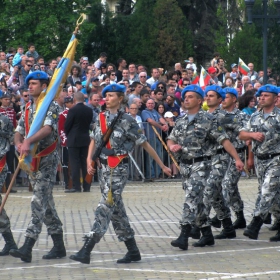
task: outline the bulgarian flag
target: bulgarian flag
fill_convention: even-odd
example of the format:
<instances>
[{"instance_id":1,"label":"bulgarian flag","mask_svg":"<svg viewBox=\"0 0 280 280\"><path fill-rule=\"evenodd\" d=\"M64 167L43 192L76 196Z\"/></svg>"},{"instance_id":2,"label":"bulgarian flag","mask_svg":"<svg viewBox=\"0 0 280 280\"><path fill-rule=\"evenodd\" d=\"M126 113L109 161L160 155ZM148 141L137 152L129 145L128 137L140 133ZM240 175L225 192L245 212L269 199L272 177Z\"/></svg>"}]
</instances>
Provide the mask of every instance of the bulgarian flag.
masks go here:
<instances>
[{"instance_id":1,"label":"bulgarian flag","mask_svg":"<svg viewBox=\"0 0 280 280\"><path fill-rule=\"evenodd\" d=\"M207 85L208 87L209 82L211 78L211 77L205 69L201 66L200 78L199 81L200 87L204 90Z\"/></svg>"},{"instance_id":2,"label":"bulgarian flag","mask_svg":"<svg viewBox=\"0 0 280 280\"><path fill-rule=\"evenodd\" d=\"M195 71L193 76L191 84L198 84L199 82L199 77L196 71Z\"/></svg>"},{"instance_id":3,"label":"bulgarian flag","mask_svg":"<svg viewBox=\"0 0 280 280\"><path fill-rule=\"evenodd\" d=\"M243 75L247 75L250 70L249 68L240 57L239 59L238 66L239 72Z\"/></svg>"}]
</instances>

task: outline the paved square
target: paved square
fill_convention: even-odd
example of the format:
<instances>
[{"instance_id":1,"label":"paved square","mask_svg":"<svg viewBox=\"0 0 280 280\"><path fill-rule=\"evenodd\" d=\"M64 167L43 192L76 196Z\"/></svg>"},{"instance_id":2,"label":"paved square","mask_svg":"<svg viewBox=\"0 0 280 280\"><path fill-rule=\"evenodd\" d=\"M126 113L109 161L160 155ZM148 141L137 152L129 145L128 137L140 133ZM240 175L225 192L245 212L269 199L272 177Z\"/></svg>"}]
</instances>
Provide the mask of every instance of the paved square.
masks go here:
<instances>
[{"instance_id":1,"label":"paved square","mask_svg":"<svg viewBox=\"0 0 280 280\"><path fill-rule=\"evenodd\" d=\"M142 255L142 262L127 264L116 264L116 259L121 257L127 252L124 243L118 242L111 225L108 232L92 252L90 265L80 264L69 259L69 255L79 250L83 244L82 238L84 233L89 231L94 218L94 210L98 203L100 196L99 186L95 183L92 187L90 193L81 193L65 194L60 186L54 189L55 201L58 213L63 222L67 258L52 260L43 260L42 256L52 247L52 239L47 237L45 225L38 241L34 246L32 263L28 264L9 256L0 258L0 279L125 279L258 279L280 279L280 243L272 243L267 240L276 233L268 230L268 224L262 227L258 240L251 240L243 236L243 230L237 230L237 238L230 240L217 240L215 246L200 248L191 247L193 240L189 238L189 250L185 252L170 245L171 240L177 237L180 231L178 227L184 196L181 183L169 180L168 182L138 183L129 183L125 189L123 196L129 218L136 234L136 240ZM30 218L30 204L31 194L26 189L18 188L18 193L10 195L6 208L11 220L12 228L16 242L21 246L24 241L24 233ZM245 206L245 213L247 222L251 222L251 213L254 206L257 190L257 180L253 179L242 179L239 184L241 193ZM3 238L0 238L0 246L4 246ZM213 228L213 234L218 233L217 229Z\"/></svg>"}]
</instances>

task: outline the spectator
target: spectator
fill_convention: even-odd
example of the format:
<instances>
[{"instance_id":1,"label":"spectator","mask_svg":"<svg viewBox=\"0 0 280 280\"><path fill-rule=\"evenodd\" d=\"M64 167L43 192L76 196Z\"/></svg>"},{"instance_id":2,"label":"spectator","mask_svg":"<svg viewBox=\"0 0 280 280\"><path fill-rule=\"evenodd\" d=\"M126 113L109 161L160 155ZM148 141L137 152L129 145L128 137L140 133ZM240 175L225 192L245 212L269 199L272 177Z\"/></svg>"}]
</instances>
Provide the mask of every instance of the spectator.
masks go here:
<instances>
[{"instance_id":1,"label":"spectator","mask_svg":"<svg viewBox=\"0 0 280 280\"><path fill-rule=\"evenodd\" d=\"M141 82L133 82L131 85L132 89L133 89L129 97L128 104L130 106L132 102L132 101L135 97L140 98L140 93L143 87L144 86L139 83Z\"/></svg>"},{"instance_id":2,"label":"spectator","mask_svg":"<svg viewBox=\"0 0 280 280\"><path fill-rule=\"evenodd\" d=\"M162 146L152 127L153 126L157 129L160 134L162 130L163 131L167 131L168 130L168 126L165 121L164 118L161 117L155 109L154 111L155 104L154 100L150 99L146 102L147 109L143 110L141 115L143 122L146 122L145 127L145 131L148 141L150 144L155 150L160 158L162 158ZM150 177L151 179L158 178L160 173L160 169L159 167L153 159L147 154L146 157L146 165L145 163L146 171L146 177Z\"/></svg>"},{"instance_id":3,"label":"spectator","mask_svg":"<svg viewBox=\"0 0 280 280\"><path fill-rule=\"evenodd\" d=\"M120 57L117 61L117 66L118 68L116 72L117 82L121 82L119 81L123 80L123 76L122 73L124 69L126 69L127 64L125 59L121 58ZM128 78L127 76L126 78Z\"/></svg>"},{"instance_id":4,"label":"spectator","mask_svg":"<svg viewBox=\"0 0 280 280\"><path fill-rule=\"evenodd\" d=\"M147 81L146 82L151 85L152 85L158 81L160 76L159 69L157 68L153 68L152 67L151 78L147 79Z\"/></svg>"},{"instance_id":5,"label":"spectator","mask_svg":"<svg viewBox=\"0 0 280 280\"><path fill-rule=\"evenodd\" d=\"M106 63L107 58L107 54L105 52L101 52L98 59L95 61L94 66L98 69L100 69L101 65L105 63Z\"/></svg>"},{"instance_id":6,"label":"spectator","mask_svg":"<svg viewBox=\"0 0 280 280\"><path fill-rule=\"evenodd\" d=\"M84 105L84 95L80 92L76 92L74 95L74 100L75 106L69 109L68 113L64 127L67 138L67 145L69 153L69 157L73 182L73 188L64 192L71 192L69 193L77 192L81 192L80 169L82 170L82 175L84 179L87 173L86 159L87 159L88 148L90 141L89 134L90 124L93 118L93 114L91 109ZM83 179L83 192L90 192L90 185Z\"/></svg>"},{"instance_id":7,"label":"spectator","mask_svg":"<svg viewBox=\"0 0 280 280\"><path fill-rule=\"evenodd\" d=\"M164 118L164 115L166 111L164 104L158 104L157 111L162 118Z\"/></svg>"},{"instance_id":8,"label":"spectator","mask_svg":"<svg viewBox=\"0 0 280 280\"><path fill-rule=\"evenodd\" d=\"M173 95L167 95L164 105L165 109L165 111L167 111L171 112L174 116L176 119L180 114L180 106L175 103L175 96Z\"/></svg>"},{"instance_id":9,"label":"spectator","mask_svg":"<svg viewBox=\"0 0 280 280\"><path fill-rule=\"evenodd\" d=\"M247 74L247 76L251 78L252 76L256 76L254 77L258 78L258 74L255 70L254 72L254 64L253 63L249 63L248 66L250 70L249 71Z\"/></svg>"},{"instance_id":10,"label":"spectator","mask_svg":"<svg viewBox=\"0 0 280 280\"><path fill-rule=\"evenodd\" d=\"M136 69L136 65L134 63L130 63L132 64L129 64L128 71L129 69L129 77L130 83L135 82L135 81L139 82L139 74L138 76Z\"/></svg>"},{"instance_id":11,"label":"spectator","mask_svg":"<svg viewBox=\"0 0 280 280\"><path fill-rule=\"evenodd\" d=\"M49 66L46 72L47 72L47 74L51 77L53 76L56 66L57 68L57 63L56 59L53 59L49 61Z\"/></svg>"},{"instance_id":12,"label":"spectator","mask_svg":"<svg viewBox=\"0 0 280 280\"><path fill-rule=\"evenodd\" d=\"M115 84L116 82L116 74L114 70L110 71L107 72L107 78L108 76L110 80L110 84Z\"/></svg>"},{"instance_id":13,"label":"spectator","mask_svg":"<svg viewBox=\"0 0 280 280\"><path fill-rule=\"evenodd\" d=\"M189 57L188 60L188 64L186 65L186 69L193 69L195 73L197 71L197 67L195 63L194 62L194 58L193 57Z\"/></svg>"},{"instance_id":14,"label":"spectator","mask_svg":"<svg viewBox=\"0 0 280 280\"><path fill-rule=\"evenodd\" d=\"M145 72L140 72L139 74L139 78L140 84L144 87L148 86L151 87L151 85L147 83L147 73Z\"/></svg>"},{"instance_id":15,"label":"spectator","mask_svg":"<svg viewBox=\"0 0 280 280\"><path fill-rule=\"evenodd\" d=\"M37 61L37 60L39 56L39 55L35 49L35 45L32 43L31 42L28 46L28 52L27 50L26 55L29 59L30 57L34 58L34 62Z\"/></svg>"},{"instance_id":16,"label":"spectator","mask_svg":"<svg viewBox=\"0 0 280 280\"><path fill-rule=\"evenodd\" d=\"M71 67L70 74L67 78L66 84L69 86L69 85L74 86L75 86L75 82L78 81L82 82L82 71L80 66L78 65L74 65Z\"/></svg>"}]
</instances>

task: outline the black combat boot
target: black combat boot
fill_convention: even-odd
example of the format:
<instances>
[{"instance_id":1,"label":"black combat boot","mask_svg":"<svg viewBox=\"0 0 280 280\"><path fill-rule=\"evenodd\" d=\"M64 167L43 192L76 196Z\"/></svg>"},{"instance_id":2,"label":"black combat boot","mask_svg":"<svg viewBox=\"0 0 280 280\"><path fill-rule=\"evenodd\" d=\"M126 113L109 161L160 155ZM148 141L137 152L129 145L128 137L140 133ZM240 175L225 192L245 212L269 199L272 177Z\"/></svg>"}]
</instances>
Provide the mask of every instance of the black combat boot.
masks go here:
<instances>
[{"instance_id":1,"label":"black combat boot","mask_svg":"<svg viewBox=\"0 0 280 280\"><path fill-rule=\"evenodd\" d=\"M237 218L233 224L233 227L236 229L241 229L246 228L246 222L243 211L240 211L235 213L237 217Z\"/></svg>"},{"instance_id":2,"label":"black combat boot","mask_svg":"<svg viewBox=\"0 0 280 280\"><path fill-rule=\"evenodd\" d=\"M268 229L271 231L273 231L280 230L280 220L275 219L274 224Z\"/></svg>"},{"instance_id":3,"label":"black combat boot","mask_svg":"<svg viewBox=\"0 0 280 280\"><path fill-rule=\"evenodd\" d=\"M178 247L183 250L187 250L188 248L188 238L190 235L191 229L191 225L189 224L185 225L182 225L181 228L181 232L179 237L175 240L171 241L171 245L174 247Z\"/></svg>"},{"instance_id":4,"label":"black combat boot","mask_svg":"<svg viewBox=\"0 0 280 280\"><path fill-rule=\"evenodd\" d=\"M263 220L263 224L271 224L272 220L271 216L271 212L270 214L269 212Z\"/></svg>"},{"instance_id":5,"label":"black combat boot","mask_svg":"<svg viewBox=\"0 0 280 280\"><path fill-rule=\"evenodd\" d=\"M196 247L200 247L211 246L215 244L214 238L212 233L211 226L207 226L209 227L204 227L200 229L202 233L202 236L198 242L193 243L193 246Z\"/></svg>"},{"instance_id":6,"label":"black combat boot","mask_svg":"<svg viewBox=\"0 0 280 280\"><path fill-rule=\"evenodd\" d=\"M32 249L36 241L35 239L28 237L26 237L25 242L21 248L19 249L12 249L9 251L10 255L17 258L21 258L22 261L30 263L32 259Z\"/></svg>"},{"instance_id":7,"label":"black combat boot","mask_svg":"<svg viewBox=\"0 0 280 280\"><path fill-rule=\"evenodd\" d=\"M278 230L275 236L274 236L269 239L271 242L275 242L280 241L280 229L278 229Z\"/></svg>"},{"instance_id":8,"label":"black combat boot","mask_svg":"<svg viewBox=\"0 0 280 280\"><path fill-rule=\"evenodd\" d=\"M18 248L14 240L11 230L10 230L7 232L2 233L2 235L5 241L5 245L2 251L0 251L0 256L4 256L9 255L9 251L12 249L18 249Z\"/></svg>"},{"instance_id":9,"label":"black combat boot","mask_svg":"<svg viewBox=\"0 0 280 280\"><path fill-rule=\"evenodd\" d=\"M225 239L230 238L228 239L234 238L236 237L236 233L235 228L234 228L232 223L231 218L224 218L226 219L222 220L223 229L221 233L220 234L215 236L214 238L217 239Z\"/></svg>"},{"instance_id":10,"label":"black combat boot","mask_svg":"<svg viewBox=\"0 0 280 280\"><path fill-rule=\"evenodd\" d=\"M191 232L190 233L190 237L193 239L200 239L201 234L200 233L200 228L196 226L192 226Z\"/></svg>"},{"instance_id":11,"label":"black combat boot","mask_svg":"<svg viewBox=\"0 0 280 280\"><path fill-rule=\"evenodd\" d=\"M248 225L243 234L245 236L249 237L251 239L258 239L258 235L261 227L263 223L263 220L258 216L254 216L250 224Z\"/></svg>"},{"instance_id":12,"label":"black combat boot","mask_svg":"<svg viewBox=\"0 0 280 280\"><path fill-rule=\"evenodd\" d=\"M53 241L54 246L53 247L47 254L42 257L44 259L52 259L61 258L66 256L66 250L64 244L63 238L63 234L52 234L51 237Z\"/></svg>"},{"instance_id":13,"label":"black combat boot","mask_svg":"<svg viewBox=\"0 0 280 280\"><path fill-rule=\"evenodd\" d=\"M216 228L221 228L221 222L217 217L217 215L216 215L211 219L210 220L210 225Z\"/></svg>"},{"instance_id":14,"label":"black combat boot","mask_svg":"<svg viewBox=\"0 0 280 280\"><path fill-rule=\"evenodd\" d=\"M70 259L83 263L88 264L90 263L90 254L96 243L95 242L92 238L85 236L84 238L85 242L83 246L80 251L75 254L70 256Z\"/></svg>"},{"instance_id":15,"label":"black combat boot","mask_svg":"<svg viewBox=\"0 0 280 280\"><path fill-rule=\"evenodd\" d=\"M125 256L121 259L119 259L118 258L117 263L129 263L133 261L140 261L141 259L141 258L140 252L136 244L135 238L133 237L124 242L128 250L128 251Z\"/></svg>"}]
</instances>

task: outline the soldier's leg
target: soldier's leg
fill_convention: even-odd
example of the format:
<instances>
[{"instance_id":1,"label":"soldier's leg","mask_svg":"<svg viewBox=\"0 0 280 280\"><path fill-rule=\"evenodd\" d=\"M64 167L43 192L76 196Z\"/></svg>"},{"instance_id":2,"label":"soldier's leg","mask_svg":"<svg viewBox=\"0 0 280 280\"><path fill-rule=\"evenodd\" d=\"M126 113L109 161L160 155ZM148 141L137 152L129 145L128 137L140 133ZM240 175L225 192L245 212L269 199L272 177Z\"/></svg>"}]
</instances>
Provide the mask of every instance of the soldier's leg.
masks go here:
<instances>
[{"instance_id":1,"label":"soldier's leg","mask_svg":"<svg viewBox=\"0 0 280 280\"><path fill-rule=\"evenodd\" d=\"M5 241L5 245L3 249L0 252L0 256L2 256L9 255L9 251L12 249L17 249L17 245L15 243L10 227L10 221L5 210L4 208L0 216L0 232L2 235ZM1 189L5 181L7 172L7 165L5 165L5 166L1 172L0 173L0 189ZM0 192L0 206L2 203L2 197Z\"/></svg>"}]
</instances>

